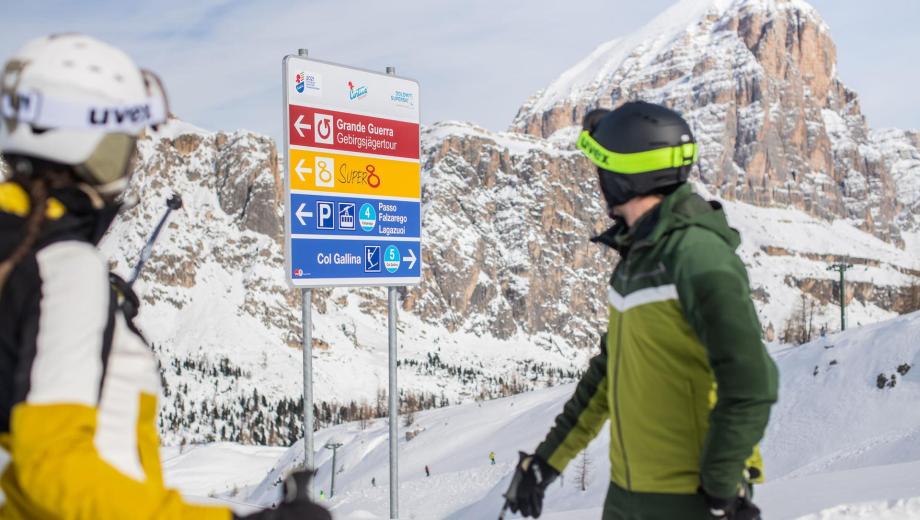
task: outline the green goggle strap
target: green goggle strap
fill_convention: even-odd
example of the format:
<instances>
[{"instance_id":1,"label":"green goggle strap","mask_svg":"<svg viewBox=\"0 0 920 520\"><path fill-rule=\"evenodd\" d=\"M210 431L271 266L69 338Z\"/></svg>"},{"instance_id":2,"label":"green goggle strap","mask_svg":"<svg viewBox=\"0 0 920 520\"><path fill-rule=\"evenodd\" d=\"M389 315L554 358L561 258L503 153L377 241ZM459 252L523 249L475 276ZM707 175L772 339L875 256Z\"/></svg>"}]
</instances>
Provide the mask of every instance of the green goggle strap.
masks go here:
<instances>
[{"instance_id":1,"label":"green goggle strap","mask_svg":"<svg viewBox=\"0 0 920 520\"><path fill-rule=\"evenodd\" d=\"M699 155L697 144L692 143L634 153L619 153L608 150L601 145L585 130L578 136L577 147L598 167L615 173L626 174L635 174L693 165Z\"/></svg>"}]
</instances>

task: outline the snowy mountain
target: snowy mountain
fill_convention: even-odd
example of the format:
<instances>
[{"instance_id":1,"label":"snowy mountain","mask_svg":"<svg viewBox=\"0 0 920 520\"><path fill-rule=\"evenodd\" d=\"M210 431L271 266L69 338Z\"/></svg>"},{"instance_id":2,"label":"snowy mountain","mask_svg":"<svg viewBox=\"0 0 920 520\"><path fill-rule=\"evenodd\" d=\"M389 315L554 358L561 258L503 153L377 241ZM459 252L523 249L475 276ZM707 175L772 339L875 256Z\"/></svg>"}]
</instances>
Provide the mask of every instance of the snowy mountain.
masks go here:
<instances>
[{"instance_id":1,"label":"snowy mountain","mask_svg":"<svg viewBox=\"0 0 920 520\"><path fill-rule=\"evenodd\" d=\"M700 179L718 195L758 205L794 207L825 219L843 219L882 238L899 242L903 220L916 225L919 213L898 201L898 179L882 146L869 131L856 96L837 77L836 50L829 29L815 9L802 0L681 0L636 33L605 43L520 108L512 126L513 130L547 138L558 132L569 133L587 111L596 107L614 107L628 100L641 99L671 106L686 116L701 146Z\"/></svg>"},{"instance_id":2,"label":"snowy mountain","mask_svg":"<svg viewBox=\"0 0 920 520\"><path fill-rule=\"evenodd\" d=\"M833 41L818 14L801 0L683 0L635 34L606 43L521 108L510 132L494 133L467 123L441 122L422 131L424 256L423 284L400 291L400 383L405 395L425 407L492 397L575 380L606 324L604 286L617 257L587 240L608 225L597 194L595 169L572 145L583 112L637 97L669 104L686 113L702 147L701 173L693 178L698 190L724 201L730 222L743 233L740 253L748 268L767 340L787 339L791 324L808 323L813 332L838 328L836 275L826 267L846 258L853 264L846 293L850 324L872 323L920 308L920 157L918 133L896 130L869 132L859 110L858 98L837 80ZM180 193L186 201L164 232L136 288L144 301L139 322L161 358L165 395L161 429L167 444L223 440L287 446L300 436L301 355L300 292L286 286L281 237L284 170L272 140L247 132L209 132L175 120L140 140L138 166L128 194L141 202L120 217L102 245L117 272L129 273L170 192ZM380 392L386 383L385 290L372 288L313 291L316 408L321 425L383 411Z\"/></svg>"},{"instance_id":3,"label":"snowy mountain","mask_svg":"<svg viewBox=\"0 0 920 520\"><path fill-rule=\"evenodd\" d=\"M920 487L916 474L920 466L920 416L911 412L920 398L920 342L920 312L827 337L802 346L773 351L781 376L780 400L774 409L763 445L767 483L757 487L756 499L769 519L920 519ZM519 450L533 450L573 391L572 384L481 403L473 403L419 413L411 426L400 425L400 512L403 519L463 519L496 517L502 504L500 495L507 487ZM167 471L168 480L189 492L226 499L240 508L276 502L279 476L303 462L302 443L282 452L254 448L251 457L235 446L214 446L190 450L181 456L169 451L173 464ZM387 518L388 483L387 430L384 420L340 425L317 432L317 447L331 441L344 444L337 454L335 495L329 504L338 520ZM597 519L609 479L608 434L606 427L587 450L586 491L580 490L581 457L568 467L561 482L551 485L545 502L548 519ZM268 475L259 483L250 474L234 477L212 470L207 478L201 468L223 464L221 453L226 453L239 467L268 470ZM332 467L331 450L317 448L317 489L329 490ZM489 465L488 452L496 451L497 465ZM430 467L431 477L425 477L424 466Z\"/></svg>"}]
</instances>

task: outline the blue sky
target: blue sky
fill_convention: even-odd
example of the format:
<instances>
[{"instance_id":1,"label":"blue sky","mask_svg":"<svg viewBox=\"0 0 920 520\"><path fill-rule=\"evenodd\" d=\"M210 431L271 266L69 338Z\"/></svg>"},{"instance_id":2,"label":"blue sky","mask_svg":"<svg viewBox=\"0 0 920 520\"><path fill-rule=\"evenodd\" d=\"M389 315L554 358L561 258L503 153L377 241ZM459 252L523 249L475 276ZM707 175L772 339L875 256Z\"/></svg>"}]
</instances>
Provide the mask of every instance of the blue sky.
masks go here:
<instances>
[{"instance_id":1,"label":"blue sky","mask_svg":"<svg viewBox=\"0 0 920 520\"><path fill-rule=\"evenodd\" d=\"M423 123L452 119L471 121L494 130L505 130L521 103L601 43L629 32L652 18L675 0L583 0L575 3L552 0L469 0L462 2L427 0L384 2L370 0L243 1L239 0L162 0L141 2L106 0L34 0L26 1L0 0L3 23L0 32L0 56L4 59L27 39L51 32L78 31L91 34L124 48L142 65L159 73L166 83L176 115L208 130L245 128L278 137L281 133L280 62L283 55L307 46L313 57L374 69L395 65L400 74L418 79L422 86ZM830 26L837 45L840 77L861 96L863 109L873 127L920 128L920 72L913 57L920 49L920 2L913 0L812 0Z\"/></svg>"}]
</instances>

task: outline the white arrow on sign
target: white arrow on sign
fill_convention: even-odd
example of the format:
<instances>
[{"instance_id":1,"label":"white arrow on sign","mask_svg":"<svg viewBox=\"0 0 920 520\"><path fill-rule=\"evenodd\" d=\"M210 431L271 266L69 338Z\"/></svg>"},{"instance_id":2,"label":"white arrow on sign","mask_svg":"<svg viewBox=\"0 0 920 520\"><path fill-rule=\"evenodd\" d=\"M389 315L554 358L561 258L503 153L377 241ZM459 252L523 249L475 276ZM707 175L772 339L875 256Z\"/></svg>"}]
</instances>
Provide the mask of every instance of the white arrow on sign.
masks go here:
<instances>
[{"instance_id":1,"label":"white arrow on sign","mask_svg":"<svg viewBox=\"0 0 920 520\"><path fill-rule=\"evenodd\" d=\"M302 123L304 115L300 114L294 124L294 128L302 139L304 137L303 130L309 130L313 127L310 124Z\"/></svg>"},{"instance_id":2,"label":"white arrow on sign","mask_svg":"<svg viewBox=\"0 0 920 520\"><path fill-rule=\"evenodd\" d=\"M412 270L418 258L414 255L414 251L410 248L407 254L407 255L403 257L403 262L409 262L409 269Z\"/></svg>"},{"instance_id":3,"label":"white arrow on sign","mask_svg":"<svg viewBox=\"0 0 920 520\"><path fill-rule=\"evenodd\" d=\"M301 158L295 168L295 172L301 181L301 182L305 182L305 178L304 178L303 174L308 174L312 173L312 168L308 168L303 166L305 161Z\"/></svg>"},{"instance_id":4,"label":"white arrow on sign","mask_svg":"<svg viewBox=\"0 0 920 520\"><path fill-rule=\"evenodd\" d=\"M313 218L313 212L309 212L303 211L307 203L301 203L301 204L295 213L296 218L297 218L302 226L306 226L304 218Z\"/></svg>"}]
</instances>

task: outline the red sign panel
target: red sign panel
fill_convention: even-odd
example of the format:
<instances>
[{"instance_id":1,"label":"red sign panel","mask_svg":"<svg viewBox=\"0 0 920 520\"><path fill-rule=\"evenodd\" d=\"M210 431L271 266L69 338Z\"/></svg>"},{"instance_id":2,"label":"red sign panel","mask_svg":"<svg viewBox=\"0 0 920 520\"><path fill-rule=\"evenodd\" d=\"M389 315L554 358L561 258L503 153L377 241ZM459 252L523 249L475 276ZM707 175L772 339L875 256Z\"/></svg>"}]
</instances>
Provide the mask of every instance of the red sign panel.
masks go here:
<instances>
[{"instance_id":1,"label":"red sign panel","mask_svg":"<svg viewBox=\"0 0 920 520\"><path fill-rule=\"evenodd\" d=\"M289 132L291 145L305 146L413 159L419 159L419 124L294 105L289 105Z\"/></svg>"}]
</instances>

